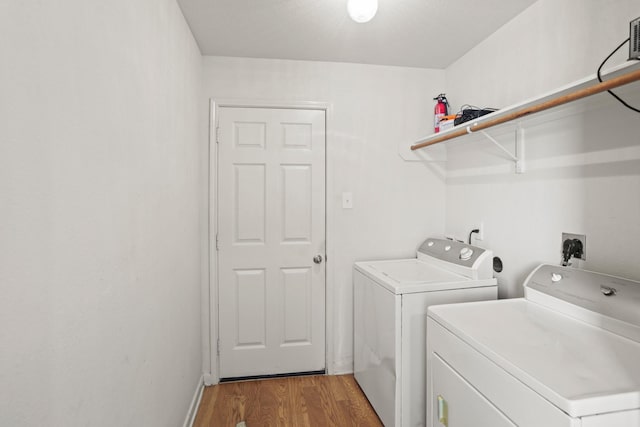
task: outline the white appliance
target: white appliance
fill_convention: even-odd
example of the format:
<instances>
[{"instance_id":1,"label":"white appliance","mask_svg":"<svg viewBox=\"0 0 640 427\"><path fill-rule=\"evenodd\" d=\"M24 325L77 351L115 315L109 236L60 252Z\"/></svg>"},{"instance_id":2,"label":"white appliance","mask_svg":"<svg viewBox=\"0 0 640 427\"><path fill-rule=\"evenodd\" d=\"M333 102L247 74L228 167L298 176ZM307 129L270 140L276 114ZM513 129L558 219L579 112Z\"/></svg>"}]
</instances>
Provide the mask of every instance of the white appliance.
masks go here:
<instances>
[{"instance_id":1,"label":"white appliance","mask_svg":"<svg viewBox=\"0 0 640 427\"><path fill-rule=\"evenodd\" d=\"M428 320L428 386L431 393L429 404L432 408L430 426L435 427L503 426L538 427L640 427L640 283L602 274L551 265L541 265L533 271L525 281L525 298L477 303L457 304L430 308Z\"/></svg>"},{"instance_id":2,"label":"white appliance","mask_svg":"<svg viewBox=\"0 0 640 427\"><path fill-rule=\"evenodd\" d=\"M410 259L359 262L354 265L354 376L385 426L425 426L426 344L425 338L427 306L434 304L496 299L497 295L496 280L492 278L492 251L444 239L429 238L420 246L416 258Z\"/></svg>"}]
</instances>

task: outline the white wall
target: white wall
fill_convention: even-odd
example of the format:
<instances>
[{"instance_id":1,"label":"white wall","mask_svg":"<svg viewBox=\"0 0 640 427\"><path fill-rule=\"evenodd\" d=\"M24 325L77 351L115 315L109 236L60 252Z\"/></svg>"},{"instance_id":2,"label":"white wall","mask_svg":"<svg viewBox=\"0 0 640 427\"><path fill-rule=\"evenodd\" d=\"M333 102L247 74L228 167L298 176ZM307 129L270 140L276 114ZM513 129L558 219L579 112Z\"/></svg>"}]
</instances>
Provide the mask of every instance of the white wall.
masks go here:
<instances>
[{"instance_id":1,"label":"white wall","mask_svg":"<svg viewBox=\"0 0 640 427\"><path fill-rule=\"evenodd\" d=\"M201 374L199 206L199 116L201 56L174 0L42 1L0 2L0 346L0 426L178 426L183 422Z\"/></svg>"},{"instance_id":2,"label":"white wall","mask_svg":"<svg viewBox=\"0 0 640 427\"><path fill-rule=\"evenodd\" d=\"M443 90L444 71L350 64L211 57L204 57L203 94L208 98L223 99L262 100L281 102L317 101L331 103L327 139L327 234L328 254L327 273L328 298L327 305L330 373L352 371L352 263L357 260L391 257L415 257L415 249L427 235L442 234L444 230L444 181L439 169L428 164L403 161L398 153L398 147L408 146L415 138L430 133L433 104L431 98ZM353 192L353 210L342 210L341 194L346 191Z\"/></svg>"},{"instance_id":3,"label":"white wall","mask_svg":"<svg viewBox=\"0 0 640 427\"><path fill-rule=\"evenodd\" d=\"M480 221L484 221L486 238L481 244L491 248L504 260L504 272L497 275L503 297L522 296L521 285L528 272L540 262L559 263L562 231L587 234L587 261L581 264L583 268L640 279L640 264L634 248L640 238L640 151L637 135L638 115L611 101L607 112L594 111L526 129L527 174L515 175L511 164L488 142L453 141L448 144L446 233L462 238ZM501 107L533 97L586 76L593 75L603 59L629 35L629 21L640 14L637 0L540 0L446 70L448 98L456 107L465 104ZM623 63L629 51L627 46L608 65ZM510 138L501 137L501 141L509 147Z\"/></svg>"}]
</instances>

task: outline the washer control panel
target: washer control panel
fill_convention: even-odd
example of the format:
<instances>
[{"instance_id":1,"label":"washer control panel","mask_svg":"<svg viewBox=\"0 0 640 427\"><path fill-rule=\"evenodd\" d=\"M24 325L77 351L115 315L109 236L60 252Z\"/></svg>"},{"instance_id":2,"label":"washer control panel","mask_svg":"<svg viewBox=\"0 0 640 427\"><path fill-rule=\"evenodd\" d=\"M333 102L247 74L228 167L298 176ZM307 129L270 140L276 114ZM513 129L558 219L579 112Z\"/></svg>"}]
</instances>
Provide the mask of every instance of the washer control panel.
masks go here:
<instances>
[{"instance_id":1,"label":"washer control panel","mask_svg":"<svg viewBox=\"0 0 640 427\"><path fill-rule=\"evenodd\" d=\"M441 260L469 267L473 266L476 261L486 250L482 248L451 240L435 238L429 238L423 242L418 250L418 252Z\"/></svg>"}]
</instances>

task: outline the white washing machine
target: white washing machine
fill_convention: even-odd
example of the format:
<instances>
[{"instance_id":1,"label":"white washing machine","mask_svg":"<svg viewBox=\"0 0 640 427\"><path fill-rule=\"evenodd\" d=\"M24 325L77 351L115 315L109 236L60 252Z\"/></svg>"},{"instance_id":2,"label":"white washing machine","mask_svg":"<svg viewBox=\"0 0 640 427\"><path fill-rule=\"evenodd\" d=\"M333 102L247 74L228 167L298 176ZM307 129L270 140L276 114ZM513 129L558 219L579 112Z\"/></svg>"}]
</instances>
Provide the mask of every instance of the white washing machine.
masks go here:
<instances>
[{"instance_id":1,"label":"white washing machine","mask_svg":"<svg viewBox=\"0 0 640 427\"><path fill-rule=\"evenodd\" d=\"M497 287L492 270L492 251L444 239L429 238L420 247L415 258L409 259L359 262L354 265L354 376L383 423L387 427L398 426L425 426L426 346L426 314L428 305L470 301L497 299Z\"/></svg>"},{"instance_id":2,"label":"white washing machine","mask_svg":"<svg viewBox=\"0 0 640 427\"><path fill-rule=\"evenodd\" d=\"M510 426L533 427L640 427L640 283L607 275L551 265L541 265L533 271L525 281L525 298L477 303L457 304L430 308L428 320L428 386L431 393L429 404L433 409L430 423L432 427Z\"/></svg>"}]
</instances>

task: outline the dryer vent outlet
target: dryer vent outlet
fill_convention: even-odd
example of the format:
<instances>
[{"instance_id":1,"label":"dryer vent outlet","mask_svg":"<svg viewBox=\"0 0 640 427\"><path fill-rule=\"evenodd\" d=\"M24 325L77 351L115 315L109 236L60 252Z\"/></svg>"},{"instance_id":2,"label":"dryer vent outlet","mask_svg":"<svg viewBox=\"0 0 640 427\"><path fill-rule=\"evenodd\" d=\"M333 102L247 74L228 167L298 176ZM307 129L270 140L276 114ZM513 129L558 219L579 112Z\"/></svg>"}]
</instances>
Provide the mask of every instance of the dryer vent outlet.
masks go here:
<instances>
[{"instance_id":1,"label":"dryer vent outlet","mask_svg":"<svg viewBox=\"0 0 640 427\"><path fill-rule=\"evenodd\" d=\"M629 60L640 59L640 17L630 22L630 45L629 49L630 51L629 56Z\"/></svg>"}]
</instances>

